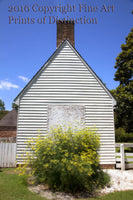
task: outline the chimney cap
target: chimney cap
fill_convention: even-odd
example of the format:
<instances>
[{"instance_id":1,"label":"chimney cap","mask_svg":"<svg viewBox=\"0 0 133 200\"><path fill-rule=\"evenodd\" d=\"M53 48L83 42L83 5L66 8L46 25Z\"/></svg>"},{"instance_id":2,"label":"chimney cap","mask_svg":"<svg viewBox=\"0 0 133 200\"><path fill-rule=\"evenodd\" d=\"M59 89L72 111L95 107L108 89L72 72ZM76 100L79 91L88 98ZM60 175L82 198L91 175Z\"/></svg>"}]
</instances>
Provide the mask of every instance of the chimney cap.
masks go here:
<instances>
[{"instance_id":1,"label":"chimney cap","mask_svg":"<svg viewBox=\"0 0 133 200\"><path fill-rule=\"evenodd\" d=\"M74 20L57 20L56 23L59 24L75 24Z\"/></svg>"}]
</instances>

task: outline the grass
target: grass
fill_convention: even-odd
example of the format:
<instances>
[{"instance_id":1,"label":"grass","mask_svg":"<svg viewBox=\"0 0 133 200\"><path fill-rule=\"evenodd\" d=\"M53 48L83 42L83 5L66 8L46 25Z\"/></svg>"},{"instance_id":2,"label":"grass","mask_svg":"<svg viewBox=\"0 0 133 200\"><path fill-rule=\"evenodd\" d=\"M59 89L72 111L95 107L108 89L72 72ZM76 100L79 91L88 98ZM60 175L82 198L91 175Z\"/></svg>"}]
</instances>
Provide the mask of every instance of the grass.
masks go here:
<instances>
[{"instance_id":1,"label":"grass","mask_svg":"<svg viewBox=\"0 0 133 200\"><path fill-rule=\"evenodd\" d=\"M133 147L124 147L125 154L126 153L133 153ZM120 151L120 147L116 147L116 153L119 153Z\"/></svg>"},{"instance_id":2,"label":"grass","mask_svg":"<svg viewBox=\"0 0 133 200\"><path fill-rule=\"evenodd\" d=\"M111 193L107 195L95 198L90 198L90 200L133 200L133 190L131 191L123 191L119 192Z\"/></svg>"},{"instance_id":3,"label":"grass","mask_svg":"<svg viewBox=\"0 0 133 200\"><path fill-rule=\"evenodd\" d=\"M46 200L45 198L41 197L37 194L34 194L28 190L26 182L26 177L22 176L21 177L14 173L13 169L2 169L0 173L0 200Z\"/></svg>"},{"instance_id":4,"label":"grass","mask_svg":"<svg viewBox=\"0 0 133 200\"><path fill-rule=\"evenodd\" d=\"M0 172L0 200L46 200L46 198L42 197L37 194L30 192L27 187L26 177L24 176L17 176L19 175L14 172L14 169L2 169ZM111 193L107 195L95 198L88 198L84 200L133 200L133 190L131 191L126 191Z\"/></svg>"}]
</instances>

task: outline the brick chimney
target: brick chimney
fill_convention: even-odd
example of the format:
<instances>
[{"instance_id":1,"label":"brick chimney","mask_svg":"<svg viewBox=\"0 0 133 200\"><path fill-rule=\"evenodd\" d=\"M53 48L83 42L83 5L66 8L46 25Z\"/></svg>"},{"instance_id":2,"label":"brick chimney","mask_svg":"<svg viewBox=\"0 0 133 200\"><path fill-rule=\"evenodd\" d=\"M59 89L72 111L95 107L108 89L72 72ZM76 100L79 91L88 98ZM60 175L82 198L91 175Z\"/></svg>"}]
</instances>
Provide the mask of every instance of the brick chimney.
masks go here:
<instances>
[{"instance_id":1,"label":"brick chimney","mask_svg":"<svg viewBox=\"0 0 133 200\"><path fill-rule=\"evenodd\" d=\"M57 48L60 44L61 43L66 39L70 41L69 42L74 46L74 21L64 21L58 20L57 23Z\"/></svg>"}]
</instances>

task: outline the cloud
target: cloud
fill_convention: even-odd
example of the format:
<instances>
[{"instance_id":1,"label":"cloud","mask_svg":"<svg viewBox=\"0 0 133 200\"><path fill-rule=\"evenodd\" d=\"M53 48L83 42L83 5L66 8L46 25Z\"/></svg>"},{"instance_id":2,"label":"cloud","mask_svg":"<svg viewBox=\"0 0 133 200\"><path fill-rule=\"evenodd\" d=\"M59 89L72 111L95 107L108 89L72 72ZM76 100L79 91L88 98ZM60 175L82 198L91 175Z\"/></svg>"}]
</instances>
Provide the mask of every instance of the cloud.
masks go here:
<instances>
[{"instance_id":1,"label":"cloud","mask_svg":"<svg viewBox=\"0 0 133 200\"><path fill-rule=\"evenodd\" d=\"M30 80L26 77L22 76L18 76L19 80L20 79L26 83Z\"/></svg>"},{"instance_id":2,"label":"cloud","mask_svg":"<svg viewBox=\"0 0 133 200\"><path fill-rule=\"evenodd\" d=\"M11 83L12 82L6 81L0 81L0 89L5 89L10 90L11 88L15 88L15 89L19 88L19 86Z\"/></svg>"}]
</instances>

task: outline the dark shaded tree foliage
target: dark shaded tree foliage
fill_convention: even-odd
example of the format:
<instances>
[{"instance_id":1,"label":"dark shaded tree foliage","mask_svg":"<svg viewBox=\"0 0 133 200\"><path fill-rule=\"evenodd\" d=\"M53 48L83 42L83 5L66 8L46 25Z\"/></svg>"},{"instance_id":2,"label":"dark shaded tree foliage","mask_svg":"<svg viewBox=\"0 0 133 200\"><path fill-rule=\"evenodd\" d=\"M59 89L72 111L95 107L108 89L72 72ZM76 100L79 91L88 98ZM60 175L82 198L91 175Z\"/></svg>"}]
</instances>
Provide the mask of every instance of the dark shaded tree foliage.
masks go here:
<instances>
[{"instance_id":1,"label":"dark shaded tree foliage","mask_svg":"<svg viewBox=\"0 0 133 200\"><path fill-rule=\"evenodd\" d=\"M3 102L0 98L0 111L5 110L5 106L4 101Z\"/></svg>"},{"instance_id":2,"label":"dark shaded tree foliage","mask_svg":"<svg viewBox=\"0 0 133 200\"><path fill-rule=\"evenodd\" d=\"M18 110L18 105L14 103L12 103L12 108Z\"/></svg>"},{"instance_id":3,"label":"dark shaded tree foliage","mask_svg":"<svg viewBox=\"0 0 133 200\"><path fill-rule=\"evenodd\" d=\"M123 127L128 133L133 132L133 82L131 82L130 85L124 86L126 87L121 86L121 85L116 88L116 90L113 90L111 91L115 98L116 98L117 102L117 106L115 112L115 124L116 128L121 127Z\"/></svg>"},{"instance_id":4,"label":"dark shaded tree foliage","mask_svg":"<svg viewBox=\"0 0 133 200\"><path fill-rule=\"evenodd\" d=\"M5 107L4 100L3 102L0 98L0 121L8 112L9 111L5 111Z\"/></svg>"},{"instance_id":5,"label":"dark shaded tree foliage","mask_svg":"<svg viewBox=\"0 0 133 200\"><path fill-rule=\"evenodd\" d=\"M111 91L117 101L117 105L116 112L115 116L116 128L121 127L123 127L128 133L133 132L133 28L132 28L130 33L129 34L126 38L126 43L121 45L121 49L122 49L121 53L117 56L115 65L116 71L114 80L119 81L120 84L119 85L116 89Z\"/></svg>"},{"instance_id":6,"label":"dark shaded tree foliage","mask_svg":"<svg viewBox=\"0 0 133 200\"><path fill-rule=\"evenodd\" d=\"M121 46L122 52L117 56L115 66L114 66L117 70L115 74L115 76L114 80L119 81L121 86L125 86L130 84L130 83L133 79L133 28L132 28L130 33L129 34L126 38L126 44L122 44Z\"/></svg>"}]
</instances>

